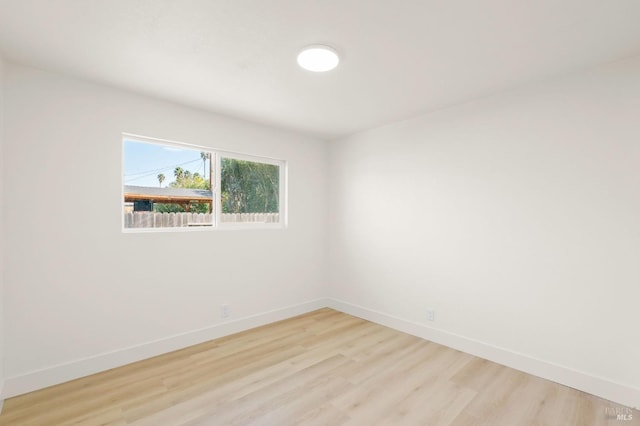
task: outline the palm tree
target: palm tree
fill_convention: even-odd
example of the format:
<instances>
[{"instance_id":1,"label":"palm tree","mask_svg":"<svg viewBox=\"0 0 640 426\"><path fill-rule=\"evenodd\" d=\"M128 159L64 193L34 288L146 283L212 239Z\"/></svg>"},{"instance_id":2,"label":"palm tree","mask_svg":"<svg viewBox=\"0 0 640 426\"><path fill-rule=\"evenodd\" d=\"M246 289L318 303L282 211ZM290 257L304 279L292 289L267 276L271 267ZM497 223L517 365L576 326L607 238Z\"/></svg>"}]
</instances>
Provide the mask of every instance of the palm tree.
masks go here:
<instances>
[{"instance_id":1,"label":"palm tree","mask_svg":"<svg viewBox=\"0 0 640 426\"><path fill-rule=\"evenodd\" d=\"M161 173L157 175L157 178L159 182L159 186L162 187L162 184L165 179L165 175Z\"/></svg>"},{"instance_id":2,"label":"palm tree","mask_svg":"<svg viewBox=\"0 0 640 426\"><path fill-rule=\"evenodd\" d=\"M184 170L180 167L179 166L174 169L174 174L175 178L179 180L182 179L182 178L184 174Z\"/></svg>"},{"instance_id":3,"label":"palm tree","mask_svg":"<svg viewBox=\"0 0 640 426\"><path fill-rule=\"evenodd\" d=\"M200 156L203 162L203 176L205 180L206 178L206 162L209 158L210 160L210 153L208 152L200 152Z\"/></svg>"}]
</instances>

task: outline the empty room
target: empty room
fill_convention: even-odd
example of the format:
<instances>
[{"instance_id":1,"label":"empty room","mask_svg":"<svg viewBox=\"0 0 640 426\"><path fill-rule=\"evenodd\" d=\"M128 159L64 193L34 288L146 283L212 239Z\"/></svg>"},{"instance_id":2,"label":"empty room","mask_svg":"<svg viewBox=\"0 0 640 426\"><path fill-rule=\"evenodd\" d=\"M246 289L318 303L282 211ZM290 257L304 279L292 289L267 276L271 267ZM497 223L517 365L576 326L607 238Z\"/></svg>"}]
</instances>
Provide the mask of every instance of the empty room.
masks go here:
<instances>
[{"instance_id":1,"label":"empty room","mask_svg":"<svg viewBox=\"0 0 640 426\"><path fill-rule=\"evenodd\" d=\"M0 0L0 425L355 425L640 425L640 44L640 3L636 0L441 1L287 0Z\"/></svg>"}]
</instances>

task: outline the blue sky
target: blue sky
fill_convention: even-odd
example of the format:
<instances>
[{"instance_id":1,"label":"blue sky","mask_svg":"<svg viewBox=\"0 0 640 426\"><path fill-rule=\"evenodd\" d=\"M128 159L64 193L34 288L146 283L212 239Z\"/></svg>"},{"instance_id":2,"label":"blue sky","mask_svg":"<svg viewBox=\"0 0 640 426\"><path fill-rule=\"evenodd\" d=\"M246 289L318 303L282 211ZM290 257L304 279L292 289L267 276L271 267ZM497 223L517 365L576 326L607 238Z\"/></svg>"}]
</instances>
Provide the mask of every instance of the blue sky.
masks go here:
<instances>
[{"instance_id":1,"label":"blue sky","mask_svg":"<svg viewBox=\"0 0 640 426\"><path fill-rule=\"evenodd\" d=\"M124 145L124 185L159 187L157 175L161 173L165 175L165 179L161 187L165 187L174 180L174 170L177 165L193 173L197 172L203 176L203 162L200 156L200 150L186 149L172 146L125 140ZM209 165L207 160L207 177Z\"/></svg>"}]
</instances>

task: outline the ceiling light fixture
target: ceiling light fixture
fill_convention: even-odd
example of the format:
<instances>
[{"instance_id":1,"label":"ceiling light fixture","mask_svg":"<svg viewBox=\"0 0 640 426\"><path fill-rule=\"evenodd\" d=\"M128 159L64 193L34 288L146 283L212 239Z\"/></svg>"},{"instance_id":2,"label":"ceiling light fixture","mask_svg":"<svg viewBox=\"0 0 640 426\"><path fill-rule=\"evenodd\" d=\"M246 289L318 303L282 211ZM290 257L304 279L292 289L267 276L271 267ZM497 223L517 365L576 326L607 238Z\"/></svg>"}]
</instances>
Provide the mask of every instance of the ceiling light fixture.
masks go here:
<instances>
[{"instance_id":1,"label":"ceiling light fixture","mask_svg":"<svg viewBox=\"0 0 640 426\"><path fill-rule=\"evenodd\" d=\"M312 45L304 48L297 56L297 61L300 67L313 72L325 72L334 69L338 64L340 59L335 49L324 45Z\"/></svg>"}]
</instances>

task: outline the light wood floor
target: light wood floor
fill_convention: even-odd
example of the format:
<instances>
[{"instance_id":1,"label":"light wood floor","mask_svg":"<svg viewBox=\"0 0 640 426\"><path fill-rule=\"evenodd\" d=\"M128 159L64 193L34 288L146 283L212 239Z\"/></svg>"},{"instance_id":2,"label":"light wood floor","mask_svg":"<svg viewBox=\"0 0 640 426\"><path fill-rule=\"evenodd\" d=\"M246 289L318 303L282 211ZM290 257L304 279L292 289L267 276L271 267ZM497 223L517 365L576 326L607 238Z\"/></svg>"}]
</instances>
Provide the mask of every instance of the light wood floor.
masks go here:
<instances>
[{"instance_id":1,"label":"light wood floor","mask_svg":"<svg viewBox=\"0 0 640 426\"><path fill-rule=\"evenodd\" d=\"M615 425L640 424L640 412L632 411L632 422L609 419L608 414L621 407L605 400L442 346L328 309L323 309L302 316L241 333L7 400L0 421L2 425L191 425L415 425Z\"/></svg>"}]
</instances>

